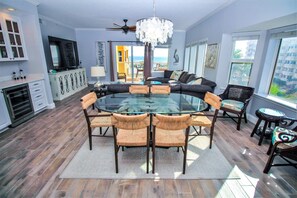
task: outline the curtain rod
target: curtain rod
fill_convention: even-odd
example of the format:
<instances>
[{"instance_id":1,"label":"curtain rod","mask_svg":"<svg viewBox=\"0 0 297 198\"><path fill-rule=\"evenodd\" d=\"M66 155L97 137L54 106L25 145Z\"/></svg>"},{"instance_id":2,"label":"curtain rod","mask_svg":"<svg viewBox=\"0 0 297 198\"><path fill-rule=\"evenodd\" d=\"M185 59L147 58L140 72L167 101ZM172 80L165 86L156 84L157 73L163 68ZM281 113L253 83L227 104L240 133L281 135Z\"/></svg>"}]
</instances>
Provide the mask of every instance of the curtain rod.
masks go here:
<instances>
[{"instance_id":1,"label":"curtain rod","mask_svg":"<svg viewBox=\"0 0 297 198\"><path fill-rule=\"evenodd\" d=\"M109 42L129 42L142 43L141 41L106 41Z\"/></svg>"}]
</instances>

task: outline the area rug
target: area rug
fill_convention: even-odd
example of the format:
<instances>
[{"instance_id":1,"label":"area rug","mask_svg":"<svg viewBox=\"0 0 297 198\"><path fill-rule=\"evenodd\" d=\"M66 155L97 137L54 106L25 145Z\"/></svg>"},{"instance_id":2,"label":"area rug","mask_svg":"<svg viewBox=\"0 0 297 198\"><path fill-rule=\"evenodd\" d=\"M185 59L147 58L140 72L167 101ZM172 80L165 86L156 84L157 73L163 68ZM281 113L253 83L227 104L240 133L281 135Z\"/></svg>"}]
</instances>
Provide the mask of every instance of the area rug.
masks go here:
<instances>
[{"instance_id":1,"label":"area rug","mask_svg":"<svg viewBox=\"0 0 297 198\"><path fill-rule=\"evenodd\" d=\"M119 150L119 173L115 174L114 150L112 137L97 137L93 138L93 151L89 150L89 145L88 140L86 141L68 165L60 176L60 178L89 178L112 179L238 179L239 177L236 172L214 143L211 150L209 147L209 137L205 136L199 136L201 137L196 137L189 142L188 150L186 174L182 174L183 153L180 149L179 153L176 148L171 148L167 149L161 148L156 148L156 167L155 174L152 174L151 168L152 160L150 162L150 170L149 174L146 174L146 153L145 148L127 148L123 151ZM152 156L152 152L150 152L150 160Z\"/></svg>"}]
</instances>

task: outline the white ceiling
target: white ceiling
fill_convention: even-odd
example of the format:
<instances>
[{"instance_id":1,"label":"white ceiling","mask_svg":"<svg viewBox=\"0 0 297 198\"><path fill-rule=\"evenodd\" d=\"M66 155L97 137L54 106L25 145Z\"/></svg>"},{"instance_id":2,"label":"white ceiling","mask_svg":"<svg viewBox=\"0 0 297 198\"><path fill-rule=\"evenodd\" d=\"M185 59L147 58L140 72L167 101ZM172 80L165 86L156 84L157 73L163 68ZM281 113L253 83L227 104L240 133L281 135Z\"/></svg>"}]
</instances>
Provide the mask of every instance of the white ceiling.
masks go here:
<instances>
[{"instance_id":1,"label":"white ceiling","mask_svg":"<svg viewBox=\"0 0 297 198\"><path fill-rule=\"evenodd\" d=\"M124 24L122 20L127 19L129 20L127 25L134 25L138 19L145 18L153 16L153 0L127 0L123 1L117 0L26 0L36 2L38 4L38 11L41 16L53 20L70 27L75 28L100 28L115 27L112 23L116 23L120 25ZM156 15L157 17L170 19L174 25L174 30L186 30L194 24L198 23L236 0L155 0Z\"/></svg>"}]
</instances>

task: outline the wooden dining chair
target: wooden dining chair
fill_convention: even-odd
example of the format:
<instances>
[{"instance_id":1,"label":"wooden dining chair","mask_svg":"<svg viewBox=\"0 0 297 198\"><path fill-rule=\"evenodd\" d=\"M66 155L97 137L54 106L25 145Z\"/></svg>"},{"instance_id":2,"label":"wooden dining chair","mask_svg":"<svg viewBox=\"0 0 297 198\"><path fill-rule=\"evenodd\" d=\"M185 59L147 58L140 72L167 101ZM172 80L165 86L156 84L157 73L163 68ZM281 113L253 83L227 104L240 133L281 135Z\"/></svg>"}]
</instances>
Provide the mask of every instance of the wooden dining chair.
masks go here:
<instances>
[{"instance_id":1,"label":"wooden dining chair","mask_svg":"<svg viewBox=\"0 0 297 198\"><path fill-rule=\"evenodd\" d=\"M134 94L148 94L149 92L149 87L146 85L131 85L129 88L129 93Z\"/></svg>"},{"instance_id":2,"label":"wooden dining chair","mask_svg":"<svg viewBox=\"0 0 297 198\"><path fill-rule=\"evenodd\" d=\"M213 113L207 112L201 112L192 114L191 119L191 125L194 129L195 130L195 134L191 134L190 136L194 136L205 135L203 134L202 133L202 127L206 127L210 128L210 134L209 132L210 139L210 143L209 147L211 150L212 145L212 141L213 137L215 124L219 110L221 106L221 98L213 93L208 92L205 94L204 101L210 105L214 108L214 112ZM194 127L197 126L199 127L199 131ZM212 117L212 119L209 119L209 117Z\"/></svg>"},{"instance_id":3,"label":"wooden dining chair","mask_svg":"<svg viewBox=\"0 0 297 198\"><path fill-rule=\"evenodd\" d=\"M191 122L191 118L189 114L185 115L175 116L169 116L157 114L153 117L153 140L152 138L153 144L153 148L152 146L153 154L153 165L152 172L155 173L155 163L156 147L177 147L179 152L179 148L181 147L184 154L183 165L183 174L185 174L186 167L187 151L188 143L189 127Z\"/></svg>"},{"instance_id":4,"label":"wooden dining chair","mask_svg":"<svg viewBox=\"0 0 297 198\"><path fill-rule=\"evenodd\" d=\"M170 86L166 85L152 85L150 89L150 92L153 94L170 94L171 89Z\"/></svg>"},{"instance_id":5,"label":"wooden dining chair","mask_svg":"<svg viewBox=\"0 0 297 198\"><path fill-rule=\"evenodd\" d=\"M100 137L105 136L108 129L108 127L112 127L111 120L111 114L106 112L98 112L94 111L94 103L96 102L97 98L95 91L87 94L80 99L82 108L84 113L87 124L88 129L89 145L91 151L92 149L92 138L93 136ZM100 135L96 134L93 134L93 129L99 127L100 133ZM104 133L102 135L102 127L107 127Z\"/></svg>"},{"instance_id":6,"label":"wooden dining chair","mask_svg":"<svg viewBox=\"0 0 297 198\"><path fill-rule=\"evenodd\" d=\"M113 114L112 116L112 120L114 140L115 163L116 173L118 173L118 153L120 149L120 147L139 147L146 146L146 151L147 157L146 155L147 174L149 170L149 144L150 122L149 115L147 114L135 115L129 115Z\"/></svg>"}]
</instances>

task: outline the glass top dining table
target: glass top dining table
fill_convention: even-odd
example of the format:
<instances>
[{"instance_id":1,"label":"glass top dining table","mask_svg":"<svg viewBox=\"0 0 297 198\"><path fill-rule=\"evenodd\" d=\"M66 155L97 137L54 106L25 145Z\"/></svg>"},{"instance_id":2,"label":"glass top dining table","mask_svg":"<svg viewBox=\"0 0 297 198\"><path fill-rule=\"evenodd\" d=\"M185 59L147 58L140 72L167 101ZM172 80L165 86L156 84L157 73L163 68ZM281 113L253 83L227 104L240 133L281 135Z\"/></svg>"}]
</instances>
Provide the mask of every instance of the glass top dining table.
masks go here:
<instances>
[{"instance_id":1,"label":"glass top dining table","mask_svg":"<svg viewBox=\"0 0 297 198\"><path fill-rule=\"evenodd\" d=\"M162 114L189 114L205 110L208 106L206 102L201 99L197 97L184 94L174 93L170 93L169 95L161 94L141 94L119 93L108 95L97 99L95 106L97 109L108 112L124 114L139 114L146 113L153 114L157 113Z\"/></svg>"}]
</instances>

